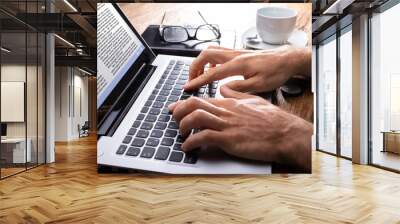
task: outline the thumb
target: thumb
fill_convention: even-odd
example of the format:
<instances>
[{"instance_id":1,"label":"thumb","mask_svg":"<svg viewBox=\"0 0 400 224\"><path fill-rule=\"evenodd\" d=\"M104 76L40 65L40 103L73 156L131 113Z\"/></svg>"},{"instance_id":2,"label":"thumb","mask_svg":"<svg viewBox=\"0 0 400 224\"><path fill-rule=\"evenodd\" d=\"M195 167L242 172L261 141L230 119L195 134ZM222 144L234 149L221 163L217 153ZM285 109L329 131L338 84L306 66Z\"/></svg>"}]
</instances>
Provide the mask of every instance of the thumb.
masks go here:
<instances>
[{"instance_id":1,"label":"thumb","mask_svg":"<svg viewBox=\"0 0 400 224\"><path fill-rule=\"evenodd\" d=\"M239 92L230 88L229 83L227 84L220 87L220 92L223 97L228 98L245 99L258 97L247 93ZM240 82L244 82L242 81L237 81Z\"/></svg>"}]
</instances>

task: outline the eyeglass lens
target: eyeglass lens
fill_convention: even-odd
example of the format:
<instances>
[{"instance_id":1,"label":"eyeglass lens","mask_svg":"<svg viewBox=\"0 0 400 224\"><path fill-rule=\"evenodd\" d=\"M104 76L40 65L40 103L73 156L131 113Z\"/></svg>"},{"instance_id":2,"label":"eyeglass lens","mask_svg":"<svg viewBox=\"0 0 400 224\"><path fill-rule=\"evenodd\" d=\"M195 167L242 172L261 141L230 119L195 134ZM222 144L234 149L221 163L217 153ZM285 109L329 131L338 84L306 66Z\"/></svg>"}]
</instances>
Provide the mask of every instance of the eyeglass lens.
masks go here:
<instances>
[{"instance_id":1,"label":"eyeglass lens","mask_svg":"<svg viewBox=\"0 0 400 224\"><path fill-rule=\"evenodd\" d=\"M185 28L181 27L166 27L165 26L163 36L164 34L164 40L168 42L181 42L185 41L189 39L188 33L186 32ZM207 25L202 25L197 28L196 39L199 40L204 41L213 40L217 38L218 38L218 34L214 27L210 25L206 24Z\"/></svg>"}]
</instances>

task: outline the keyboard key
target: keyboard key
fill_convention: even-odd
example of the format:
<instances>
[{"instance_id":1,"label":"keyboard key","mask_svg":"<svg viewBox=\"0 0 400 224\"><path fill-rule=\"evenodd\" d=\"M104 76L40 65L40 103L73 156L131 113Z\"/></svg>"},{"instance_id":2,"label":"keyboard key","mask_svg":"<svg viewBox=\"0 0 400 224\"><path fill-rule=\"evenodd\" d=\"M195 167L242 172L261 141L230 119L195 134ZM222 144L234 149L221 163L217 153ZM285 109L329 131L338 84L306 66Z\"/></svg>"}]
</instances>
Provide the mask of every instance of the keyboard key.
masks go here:
<instances>
[{"instance_id":1,"label":"keyboard key","mask_svg":"<svg viewBox=\"0 0 400 224\"><path fill-rule=\"evenodd\" d=\"M161 89L167 91L168 91L172 89L174 87L172 85L168 84L164 84L163 88Z\"/></svg>"},{"instance_id":2,"label":"keyboard key","mask_svg":"<svg viewBox=\"0 0 400 224\"><path fill-rule=\"evenodd\" d=\"M155 94L151 94L149 98L147 99L150 100L154 100L156 96Z\"/></svg>"},{"instance_id":3,"label":"keyboard key","mask_svg":"<svg viewBox=\"0 0 400 224\"><path fill-rule=\"evenodd\" d=\"M171 121L168 125L168 128L173 129L178 129L179 128L177 123L175 121Z\"/></svg>"},{"instance_id":4,"label":"keyboard key","mask_svg":"<svg viewBox=\"0 0 400 224\"><path fill-rule=\"evenodd\" d=\"M169 90L161 90L159 94L160 95L164 96L168 96L169 94Z\"/></svg>"},{"instance_id":5,"label":"keyboard key","mask_svg":"<svg viewBox=\"0 0 400 224\"><path fill-rule=\"evenodd\" d=\"M149 107L143 107L141 111L141 113L147 113L149 109Z\"/></svg>"},{"instance_id":6,"label":"keyboard key","mask_svg":"<svg viewBox=\"0 0 400 224\"><path fill-rule=\"evenodd\" d=\"M182 74L179 78L179 80L184 80L184 81L188 80L188 74L186 73L182 73Z\"/></svg>"},{"instance_id":7,"label":"keyboard key","mask_svg":"<svg viewBox=\"0 0 400 224\"><path fill-rule=\"evenodd\" d=\"M171 93L171 95L178 96L182 95L181 94L181 91L179 90L172 90Z\"/></svg>"},{"instance_id":8,"label":"keyboard key","mask_svg":"<svg viewBox=\"0 0 400 224\"><path fill-rule=\"evenodd\" d=\"M149 138L146 143L146 146L151 146L155 147L158 146L159 142L159 140L155 138Z\"/></svg>"},{"instance_id":9,"label":"keyboard key","mask_svg":"<svg viewBox=\"0 0 400 224\"><path fill-rule=\"evenodd\" d=\"M177 75L171 75L167 78L170 80L176 81L175 80L179 77ZM173 83L172 82L172 84L173 84Z\"/></svg>"},{"instance_id":10,"label":"keyboard key","mask_svg":"<svg viewBox=\"0 0 400 224\"><path fill-rule=\"evenodd\" d=\"M167 159L170 152L170 149L167 147L159 147L155 156L155 159L160 160L165 160Z\"/></svg>"},{"instance_id":11,"label":"keyboard key","mask_svg":"<svg viewBox=\"0 0 400 224\"><path fill-rule=\"evenodd\" d=\"M179 80L175 83L178 84L182 84L182 85L186 83L186 80Z\"/></svg>"},{"instance_id":12,"label":"keyboard key","mask_svg":"<svg viewBox=\"0 0 400 224\"><path fill-rule=\"evenodd\" d=\"M163 122L168 122L170 120L170 116L168 115L160 115L158 119L158 121Z\"/></svg>"},{"instance_id":13,"label":"keyboard key","mask_svg":"<svg viewBox=\"0 0 400 224\"><path fill-rule=\"evenodd\" d=\"M140 147L144 145L145 141L144 139L139 138L135 138L131 144L131 146Z\"/></svg>"},{"instance_id":14,"label":"keyboard key","mask_svg":"<svg viewBox=\"0 0 400 224\"><path fill-rule=\"evenodd\" d=\"M185 63L183 61L179 60L178 59L177 65L183 65Z\"/></svg>"},{"instance_id":15,"label":"keyboard key","mask_svg":"<svg viewBox=\"0 0 400 224\"><path fill-rule=\"evenodd\" d=\"M132 147L130 147L127 152L126 155L129 156L135 156L139 155L140 151L140 148Z\"/></svg>"},{"instance_id":16,"label":"keyboard key","mask_svg":"<svg viewBox=\"0 0 400 224\"><path fill-rule=\"evenodd\" d=\"M161 108L165 105L161 102L155 101L153 104L153 108Z\"/></svg>"},{"instance_id":17,"label":"keyboard key","mask_svg":"<svg viewBox=\"0 0 400 224\"><path fill-rule=\"evenodd\" d=\"M184 138L180 135L179 134L176 141L180 143L183 143L185 139L186 138Z\"/></svg>"},{"instance_id":18,"label":"keyboard key","mask_svg":"<svg viewBox=\"0 0 400 224\"><path fill-rule=\"evenodd\" d=\"M153 101L147 100L149 101L146 101L145 105L146 107L150 107L152 105Z\"/></svg>"},{"instance_id":19,"label":"keyboard key","mask_svg":"<svg viewBox=\"0 0 400 224\"><path fill-rule=\"evenodd\" d=\"M169 63L169 65L171 65L175 64L175 60L171 60Z\"/></svg>"},{"instance_id":20,"label":"keyboard key","mask_svg":"<svg viewBox=\"0 0 400 224\"><path fill-rule=\"evenodd\" d=\"M198 158L197 154L195 153L186 153L185 156L184 163L191 164L195 164L197 162Z\"/></svg>"},{"instance_id":21,"label":"keyboard key","mask_svg":"<svg viewBox=\"0 0 400 224\"><path fill-rule=\"evenodd\" d=\"M145 114L139 114L136 120L143 120L145 116Z\"/></svg>"},{"instance_id":22,"label":"keyboard key","mask_svg":"<svg viewBox=\"0 0 400 224\"><path fill-rule=\"evenodd\" d=\"M149 131L143 130L139 130L139 131L136 136L137 137L143 138L147 138L149 134Z\"/></svg>"},{"instance_id":23,"label":"keyboard key","mask_svg":"<svg viewBox=\"0 0 400 224\"><path fill-rule=\"evenodd\" d=\"M172 85L176 82L173 80L166 80L165 85L167 84Z\"/></svg>"},{"instance_id":24,"label":"keyboard key","mask_svg":"<svg viewBox=\"0 0 400 224\"><path fill-rule=\"evenodd\" d=\"M184 155L182 152L172 151L171 155L170 156L169 161L176 162L181 162L183 158L183 154Z\"/></svg>"},{"instance_id":25,"label":"keyboard key","mask_svg":"<svg viewBox=\"0 0 400 224\"><path fill-rule=\"evenodd\" d=\"M155 152L155 148L148 147L144 147L144 149L143 149L141 154L140 157L147 158L152 158Z\"/></svg>"},{"instance_id":26,"label":"keyboard key","mask_svg":"<svg viewBox=\"0 0 400 224\"><path fill-rule=\"evenodd\" d=\"M168 101L165 103L165 107L169 108L168 107L169 105L175 102L171 101Z\"/></svg>"},{"instance_id":27,"label":"keyboard key","mask_svg":"<svg viewBox=\"0 0 400 224\"><path fill-rule=\"evenodd\" d=\"M161 89L162 85L161 84L157 84L155 87L155 89Z\"/></svg>"},{"instance_id":28,"label":"keyboard key","mask_svg":"<svg viewBox=\"0 0 400 224\"><path fill-rule=\"evenodd\" d=\"M157 120L157 116L153 115L149 115L151 114L147 115L147 116L145 120L147 122L155 122Z\"/></svg>"},{"instance_id":29,"label":"keyboard key","mask_svg":"<svg viewBox=\"0 0 400 224\"><path fill-rule=\"evenodd\" d=\"M140 126L141 122L142 121L136 120L132 126L132 127L137 128Z\"/></svg>"},{"instance_id":30,"label":"keyboard key","mask_svg":"<svg viewBox=\"0 0 400 224\"><path fill-rule=\"evenodd\" d=\"M159 130L153 130L150 136L152 137L159 138L163 136L163 132Z\"/></svg>"},{"instance_id":31,"label":"keyboard key","mask_svg":"<svg viewBox=\"0 0 400 224\"><path fill-rule=\"evenodd\" d=\"M179 100L179 98L180 97L176 96L171 95L168 99L168 101L172 101L175 102Z\"/></svg>"},{"instance_id":32,"label":"keyboard key","mask_svg":"<svg viewBox=\"0 0 400 224\"><path fill-rule=\"evenodd\" d=\"M174 145L173 150L180 151L182 151L181 146L183 144L178 143Z\"/></svg>"},{"instance_id":33,"label":"keyboard key","mask_svg":"<svg viewBox=\"0 0 400 224\"><path fill-rule=\"evenodd\" d=\"M127 148L127 146L125 145L120 145L116 153L117 154L119 155L124 154L124 153Z\"/></svg>"},{"instance_id":34,"label":"keyboard key","mask_svg":"<svg viewBox=\"0 0 400 224\"><path fill-rule=\"evenodd\" d=\"M172 146L174 142L174 139L170 138L163 138L161 144L165 146Z\"/></svg>"},{"instance_id":35,"label":"keyboard key","mask_svg":"<svg viewBox=\"0 0 400 224\"><path fill-rule=\"evenodd\" d=\"M162 111L162 114L170 114L170 112L168 108L166 107L164 107Z\"/></svg>"},{"instance_id":36,"label":"keyboard key","mask_svg":"<svg viewBox=\"0 0 400 224\"><path fill-rule=\"evenodd\" d=\"M126 135L124 139L123 140L124 145L125 144L129 144L131 141L132 140L132 136L127 135L127 137Z\"/></svg>"},{"instance_id":37,"label":"keyboard key","mask_svg":"<svg viewBox=\"0 0 400 224\"><path fill-rule=\"evenodd\" d=\"M161 111L159 110L161 109L155 108L151 108L149 112L149 114L154 115L159 115Z\"/></svg>"},{"instance_id":38,"label":"keyboard key","mask_svg":"<svg viewBox=\"0 0 400 224\"><path fill-rule=\"evenodd\" d=\"M167 97L162 95L158 95L160 96L157 96L156 101L164 102L167 101Z\"/></svg>"},{"instance_id":39,"label":"keyboard key","mask_svg":"<svg viewBox=\"0 0 400 224\"><path fill-rule=\"evenodd\" d=\"M157 122L155 125L155 129L163 130L167 127L167 123L161 122Z\"/></svg>"},{"instance_id":40,"label":"keyboard key","mask_svg":"<svg viewBox=\"0 0 400 224\"><path fill-rule=\"evenodd\" d=\"M152 123L144 122L143 123L141 127L141 129L147 130L151 130L153 126L153 124Z\"/></svg>"},{"instance_id":41,"label":"keyboard key","mask_svg":"<svg viewBox=\"0 0 400 224\"><path fill-rule=\"evenodd\" d=\"M177 131L175 130L167 129L165 132L165 137L169 137L173 138L177 135Z\"/></svg>"},{"instance_id":42,"label":"keyboard key","mask_svg":"<svg viewBox=\"0 0 400 224\"><path fill-rule=\"evenodd\" d=\"M180 98L180 100L185 100L191 97L190 95L182 95Z\"/></svg>"},{"instance_id":43,"label":"keyboard key","mask_svg":"<svg viewBox=\"0 0 400 224\"><path fill-rule=\"evenodd\" d=\"M171 73L171 75L179 75L180 71L181 70L174 69Z\"/></svg>"},{"instance_id":44,"label":"keyboard key","mask_svg":"<svg viewBox=\"0 0 400 224\"><path fill-rule=\"evenodd\" d=\"M152 94L157 95L158 94L158 90L156 89L155 88L152 92Z\"/></svg>"},{"instance_id":45,"label":"keyboard key","mask_svg":"<svg viewBox=\"0 0 400 224\"><path fill-rule=\"evenodd\" d=\"M181 90L183 89L183 85L181 84L175 84L174 89Z\"/></svg>"},{"instance_id":46,"label":"keyboard key","mask_svg":"<svg viewBox=\"0 0 400 224\"><path fill-rule=\"evenodd\" d=\"M128 135L132 135L132 136L136 133L137 129L135 128L130 128L129 132L128 130Z\"/></svg>"},{"instance_id":47,"label":"keyboard key","mask_svg":"<svg viewBox=\"0 0 400 224\"><path fill-rule=\"evenodd\" d=\"M162 85L164 83L165 79L160 79L158 83L156 83Z\"/></svg>"}]
</instances>

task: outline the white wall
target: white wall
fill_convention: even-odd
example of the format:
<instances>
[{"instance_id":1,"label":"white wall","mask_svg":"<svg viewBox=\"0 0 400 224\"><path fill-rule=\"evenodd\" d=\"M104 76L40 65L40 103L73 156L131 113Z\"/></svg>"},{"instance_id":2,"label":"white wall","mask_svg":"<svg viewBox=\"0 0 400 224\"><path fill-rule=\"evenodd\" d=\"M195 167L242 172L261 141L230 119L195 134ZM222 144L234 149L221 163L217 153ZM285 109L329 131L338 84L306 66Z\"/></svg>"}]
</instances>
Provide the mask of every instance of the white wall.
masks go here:
<instances>
[{"instance_id":1,"label":"white wall","mask_svg":"<svg viewBox=\"0 0 400 224\"><path fill-rule=\"evenodd\" d=\"M55 137L55 141L70 141L79 137L78 129L78 125L83 125L88 119L88 78L81 72L75 68L69 67L56 67L56 75L55 108L55 124L56 128Z\"/></svg>"}]
</instances>

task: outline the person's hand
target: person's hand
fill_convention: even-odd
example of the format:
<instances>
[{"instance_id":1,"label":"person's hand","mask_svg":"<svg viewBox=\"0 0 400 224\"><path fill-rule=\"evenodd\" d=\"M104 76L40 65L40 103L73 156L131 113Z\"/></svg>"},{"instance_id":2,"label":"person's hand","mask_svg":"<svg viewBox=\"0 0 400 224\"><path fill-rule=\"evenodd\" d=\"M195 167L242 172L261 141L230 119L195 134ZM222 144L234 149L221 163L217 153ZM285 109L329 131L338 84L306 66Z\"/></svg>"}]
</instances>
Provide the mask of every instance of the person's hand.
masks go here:
<instances>
[{"instance_id":1,"label":"person's hand","mask_svg":"<svg viewBox=\"0 0 400 224\"><path fill-rule=\"evenodd\" d=\"M179 124L180 133L183 137L187 137L181 148L185 151L190 151L197 148L204 147L217 147L232 155L244 158L263 161L274 162L300 167L307 172L310 172L311 158L311 145L312 125L306 121L282 110L261 98L229 89L226 85L221 88L221 94L227 97L233 97L222 99L204 99L193 97L170 105L169 109L173 112L173 117ZM200 129L201 131L188 136L192 130L193 129Z\"/></svg>"},{"instance_id":2,"label":"person's hand","mask_svg":"<svg viewBox=\"0 0 400 224\"><path fill-rule=\"evenodd\" d=\"M233 81L227 84L231 89L243 92L264 92L273 90L285 83L291 76L300 75L306 76L311 74L311 50L304 48L296 48L285 46L274 50L256 51L251 52L247 51L243 52L231 50L222 50L208 49L202 52L193 62L190 68L189 77L189 82L183 87L187 91L194 90L206 84L216 80L220 80L233 75L243 75L244 80ZM204 66L208 64L212 65L205 72Z\"/></svg>"}]
</instances>

